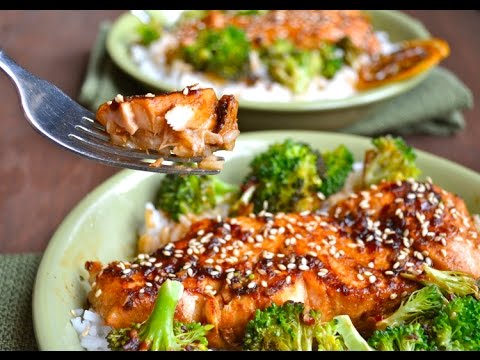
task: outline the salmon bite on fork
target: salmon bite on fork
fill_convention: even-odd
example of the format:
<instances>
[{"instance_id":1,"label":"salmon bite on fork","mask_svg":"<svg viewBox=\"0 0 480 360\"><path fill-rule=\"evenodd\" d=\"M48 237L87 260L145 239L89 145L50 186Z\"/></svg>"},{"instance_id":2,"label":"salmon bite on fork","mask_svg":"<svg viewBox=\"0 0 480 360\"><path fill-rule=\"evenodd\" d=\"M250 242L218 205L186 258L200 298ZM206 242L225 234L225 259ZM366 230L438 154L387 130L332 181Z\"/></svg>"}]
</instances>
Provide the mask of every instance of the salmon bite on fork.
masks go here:
<instances>
[{"instance_id":1,"label":"salmon bite on fork","mask_svg":"<svg viewBox=\"0 0 480 360\"><path fill-rule=\"evenodd\" d=\"M141 96L127 96L117 95L114 99L103 104L98 109L96 115L97 121L104 125L114 144L147 151L152 150L167 156L175 155L182 158L205 157L207 161L203 162L198 166L207 168L215 165L213 153L218 150L232 150L239 133L237 121L238 103L233 95L223 95L219 100L212 88L199 89L191 86L181 91L158 95L148 94Z\"/></svg>"},{"instance_id":2,"label":"salmon bite on fork","mask_svg":"<svg viewBox=\"0 0 480 360\"><path fill-rule=\"evenodd\" d=\"M257 309L264 309L273 303L280 305L290 300L304 303L306 308L320 311L323 320L327 321L338 315L349 315L356 327L365 334L373 329L376 321L394 311L405 297L420 287L419 283L407 279L401 274L421 272L425 264L441 270L458 270L480 277L480 240L472 218L461 199L428 182L405 181L396 183L382 183L369 189L352 194L332 207L328 213L272 214L264 211L254 216L220 219L205 219L193 224L188 234L178 242L170 243L150 255L141 254L132 262L117 261L104 265L99 262L86 262L92 286L88 299L91 305L103 318L107 324L115 328L122 328L146 320L152 311L160 286L167 279L182 281L185 290L176 310L175 317L178 321L191 322L196 321L215 326L208 334L209 346L216 348L238 348L241 344L247 324Z\"/></svg>"}]
</instances>

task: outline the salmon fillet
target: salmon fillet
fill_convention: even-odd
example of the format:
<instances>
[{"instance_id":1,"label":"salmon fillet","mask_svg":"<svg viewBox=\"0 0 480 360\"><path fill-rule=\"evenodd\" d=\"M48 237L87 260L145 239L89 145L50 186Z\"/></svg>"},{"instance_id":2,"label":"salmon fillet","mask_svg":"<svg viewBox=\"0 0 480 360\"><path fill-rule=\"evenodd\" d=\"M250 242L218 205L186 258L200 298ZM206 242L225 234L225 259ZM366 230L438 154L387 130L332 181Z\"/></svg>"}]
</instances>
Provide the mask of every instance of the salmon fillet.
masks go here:
<instances>
[{"instance_id":1,"label":"salmon fillet","mask_svg":"<svg viewBox=\"0 0 480 360\"><path fill-rule=\"evenodd\" d=\"M233 95L224 95L218 100L214 90L210 88L202 89L195 89L188 87L181 91L158 95L148 94L144 96L125 97L118 95L114 100L106 102L99 107L96 114L96 119L104 126L111 137L112 142L118 145L136 148L143 150L156 150L167 155L171 153L180 157L210 156L215 150L232 150L239 133L237 121L238 103Z\"/></svg>"},{"instance_id":2,"label":"salmon fillet","mask_svg":"<svg viewBox=\"0 0 480 360\"><path fill-rule=\"evenodd\" d=\"M88 298L93 308L113 327L128 327L134 322L141 322L147 319L153 307L158 289L166 278L181 281L186 289L177 307L175 317L182 322L198 321L215 325L208 337L210 346L220 348L235 348L240 346L247 322L252 318L256 309L263 309L272 303L281 304L289 300L303 302L306 308L319 310L325 322L340 314L347 314L360 331L367 333L373 329L375 322L396 309L403 298L418 288L418 284L398 275L403 272L420 272L424 262L438 269L461 270L480 277L480 244L477 231L463 201L459 198L428 182L421 183L413 182L383 183L368 190L354 193L331 208L328 213L272 214L263 212L255 216L221 219L206 219L193 224L188 235L177 243L171 243L150 255L141 254L132 262L113 262L104 266L98 262L87 262L86 267L90 273L92 288Z\"/></svg>"},{"instance_id":3,"label":"salmon fillet","mask_svg":"<svg viewBox=\"0 0 480 360\"><path fill-rule=\"evenodd\" d=\"M177 34L184 45L194 41L199 30L205 28L222 28L231 25L244 29L250 41L256 46L267 46L272 44L278 39L288 39L301 49L317 49L323 42L336 43L347 36L356 47L372 55L380 51L380 43L367 16L359 10L272 10L265 14L252 16L244 15L234 15L217 11L212 11L202 20L188 23L179 29Z\"/></svg>"}]
</instances>

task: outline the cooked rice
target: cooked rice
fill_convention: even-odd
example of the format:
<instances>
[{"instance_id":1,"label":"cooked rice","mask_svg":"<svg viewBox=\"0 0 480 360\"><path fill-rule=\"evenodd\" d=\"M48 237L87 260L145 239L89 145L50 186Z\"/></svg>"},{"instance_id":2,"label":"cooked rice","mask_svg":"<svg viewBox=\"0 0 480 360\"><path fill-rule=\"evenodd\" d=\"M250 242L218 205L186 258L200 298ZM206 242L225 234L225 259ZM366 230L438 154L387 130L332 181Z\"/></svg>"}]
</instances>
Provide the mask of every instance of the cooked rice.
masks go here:
<instances>
[{"instance_id":1,"label":"cooked rice","mask_svg":"<svg viewBox=\"0 0 480 360\"><path fill-rule=\"evenodd\" d=\"M92 310L74 309L72 312L73 317L71 321L73 327L77 333L82 347L88 351L109 351L108 344L106 337L112 328L105 325L103 319L96 313Z\"/></svg>"}]
</instances>

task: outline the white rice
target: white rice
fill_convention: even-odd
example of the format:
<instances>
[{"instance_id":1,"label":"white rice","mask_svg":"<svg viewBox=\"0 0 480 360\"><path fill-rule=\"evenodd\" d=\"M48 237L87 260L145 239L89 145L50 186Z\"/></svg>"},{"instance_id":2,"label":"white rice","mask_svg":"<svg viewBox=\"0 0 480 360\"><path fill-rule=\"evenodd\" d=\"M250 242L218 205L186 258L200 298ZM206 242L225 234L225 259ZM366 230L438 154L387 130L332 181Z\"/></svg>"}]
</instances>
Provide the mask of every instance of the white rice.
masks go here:
<instances>
[{"instance_id":1,"label":"white rice","mask_svg":"<svg viewBox=\"0 0 480 360\"><path fill-rule=\"evenodd\" d=\"M200 72L195 71L191 65L179 59L173 61L170 67L166 65L165 53L167 49L177 44L177 40L172 34L164 33L161 38L147 47L140 45L135 45L131 47L132 58L142 72L151 78L168 84L177 89L181 89L187 86L198 83L202 87L213 87L218 94L234 94L238 99L267 102L288 102L294 100L309 101L331 99L340 99L348 97L356 93L354 86L357 80L357 73L352 67L345 65L338 71L332 79L328 80L321 76L312 78L310 85L303 94L294 94L289 88L269 79L265 65L260 61L256 52L252 51L250 55L251 70L260 78L252 86L242 82L227 81L220 83L212 82L212 79ZM387 33L380 31L376 33L381 45L381 53L389 53L397 49L398 45L391 43ZM360 57L359 63L366 61L365 57Z\"/></svg>"},{"instance_id":2,"label":"white rice","mask_svg":"<svg viewBox=\"0 0 480 360\"><path fill-rule=\"evenodd\" d=\"M109 351L108 344L106 337L111 330L111 327L105 325L103 319L98 314L91 310L75 309L72 312L73 317L71 321L73 327L77 333L82 347L88 351Z\"/></svg>"}]
</instances>

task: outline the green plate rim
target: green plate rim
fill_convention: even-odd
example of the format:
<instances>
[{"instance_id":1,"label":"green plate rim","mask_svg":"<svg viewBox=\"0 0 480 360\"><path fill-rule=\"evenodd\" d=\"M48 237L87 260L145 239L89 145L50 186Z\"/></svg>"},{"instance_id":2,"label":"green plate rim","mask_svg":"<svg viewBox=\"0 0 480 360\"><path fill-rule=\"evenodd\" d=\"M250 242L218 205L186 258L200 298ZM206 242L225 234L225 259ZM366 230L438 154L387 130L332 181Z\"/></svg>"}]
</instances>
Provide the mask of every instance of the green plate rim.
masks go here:
<instances>
[{"instance_id":1,"label":"green plate rim","mask_svg":"<svg viewBox=\"0 0 480 360\"><path fill-rule=\"evenodd\" d=\"M366 105L393 97L412 89L428 76L429 71L420 74L410 79L395 83L385 85L375 89L365 91L344 99L282 102L263 102L239 99L240 108L276 112L293 112L324 111ZM128 11L115 20L110 29L106 41L106 48L111 58L118 67L135 79L154 89L172 91L177 89L167 82L156 80L141 72L132 60L128 49L131 39L133 28L139 21ZM380 16L387 17L409 28L417 34L418 38L428 38L432 36L421 22L402 12L395 10L373 10ZM160 16L162 16L161 10L159 10Z\"/></svg>"}]
</instances>

